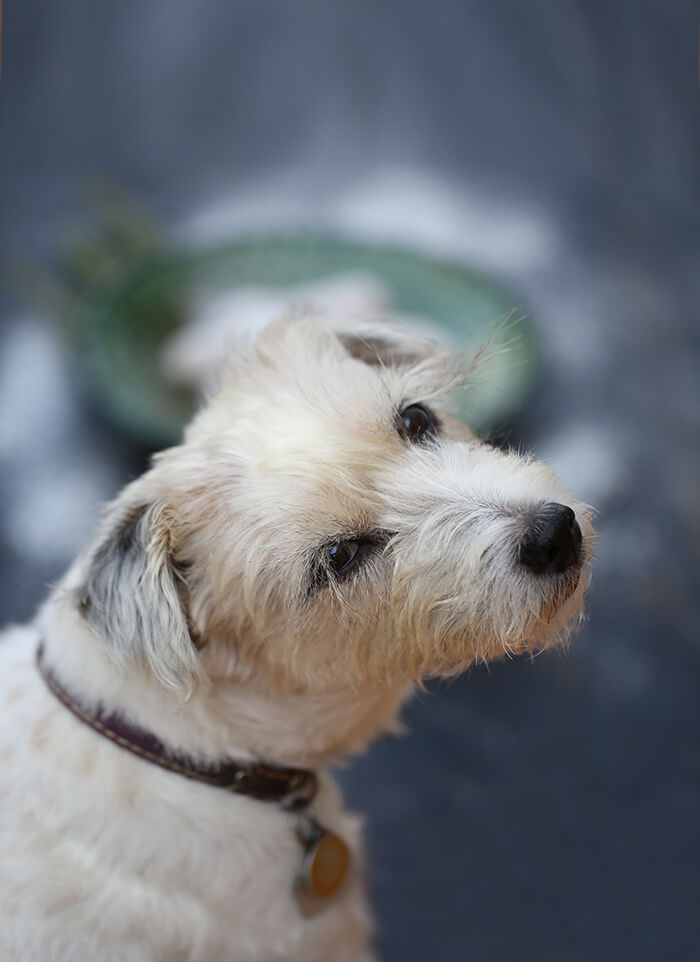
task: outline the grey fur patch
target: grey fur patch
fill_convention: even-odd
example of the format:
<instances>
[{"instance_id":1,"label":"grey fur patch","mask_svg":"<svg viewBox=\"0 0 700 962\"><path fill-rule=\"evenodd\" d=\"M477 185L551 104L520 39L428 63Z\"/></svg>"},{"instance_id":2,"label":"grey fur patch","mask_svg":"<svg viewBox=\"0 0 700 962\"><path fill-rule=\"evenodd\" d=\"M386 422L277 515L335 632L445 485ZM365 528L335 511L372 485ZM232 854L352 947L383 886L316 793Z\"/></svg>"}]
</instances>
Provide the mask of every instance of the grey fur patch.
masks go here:
<instances>
[{"instance_id":1,"label":"grey fur patch","mask_svg":"<svg viewBox=\"0 0 700 962\"><path fill-rule=\"evenodd\" d=\"M198 669L195 647L188 631L186 615L182 607L178 573L172 560L170 524L165 510L153 505L138 505L117 520L90 560L86 580L77 595L77 602L82 615L95 631L103 638L118 661L141 661L167 688L190 689Z\"/></svg>"}]
</instances>

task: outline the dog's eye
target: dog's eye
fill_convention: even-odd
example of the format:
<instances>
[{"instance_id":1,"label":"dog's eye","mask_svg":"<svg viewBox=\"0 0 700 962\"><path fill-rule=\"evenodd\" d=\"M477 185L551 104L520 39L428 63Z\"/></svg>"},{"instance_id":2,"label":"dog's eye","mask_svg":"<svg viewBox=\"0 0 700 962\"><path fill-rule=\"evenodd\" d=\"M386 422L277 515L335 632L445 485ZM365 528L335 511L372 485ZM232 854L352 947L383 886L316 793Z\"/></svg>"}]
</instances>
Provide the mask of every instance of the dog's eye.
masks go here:
<instances>
[{"instance_id":1,"label":"dog's eye","mask_svg":"<svg viewBox=\"0 0 700 962\"><path fill-rule=\"evenodd\" d=\"M335 573L341 573L351 565L357 554L359 549L359 544L357 541L349 540L350 541L338 542L332 545L327 549L330 566Z\"/></svg>"},{"instance_id":2,"label":"dog's eye","mask_svg":"<svg viewBox=\"0 0 700 962\"><path fill-rule=\"evenodd\" d=\"M415 404L404 408L399 415L399 431L402 436L413 442L419 442L434 433L436 425L434 416L429 409L421 405Z\"/></svg>"},{"instance_id":3,"label":"dog's eye","mask_svg":"<svg viewBox=\"0 0 700 962\"><path fill-rule=\"evenodd\" d=\"M310 597L325 586L332 584L340 585L344 579L351 580L366 566L371 573L373 565L378 565L392 537L392 533L385 530L360 531L336 533L336 540L324 542L311 556L308 572L308 592ZM375 573L380 569L374 568Z\"/></svg>"}]
</instances>

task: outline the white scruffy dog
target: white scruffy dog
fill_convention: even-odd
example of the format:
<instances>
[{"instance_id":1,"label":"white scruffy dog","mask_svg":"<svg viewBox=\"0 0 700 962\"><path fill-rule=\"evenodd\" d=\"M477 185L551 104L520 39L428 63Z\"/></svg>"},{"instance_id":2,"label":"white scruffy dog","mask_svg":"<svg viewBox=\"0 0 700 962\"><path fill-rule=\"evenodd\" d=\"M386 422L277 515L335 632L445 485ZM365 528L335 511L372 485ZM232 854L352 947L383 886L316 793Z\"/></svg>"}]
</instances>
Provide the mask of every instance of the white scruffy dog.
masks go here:
<instances>
[{"instance_id":1,"label":"white scruffy dog","mask_svg":"<svg viewBox=\"0 0 700 962\"><path fill-rule=\"evenodd\" d=\"M588 509L565 492L546 465L484 445L447 413L446 396L458 379L439 350L392 337L343 337L311 319L274 324L235 362L218 393L189 425L182 444L155 457L152 469L121 492L92 547L76 561L30 626L8 630L0 647L0 959L27 962L357 962L371 958L372 921L365 899L358 821L343 812L340 794L325 768L393 726L402 701L423 678L457 673L472 663L556 643L580 620L593 536ZM319 878L311 878L321 836L339 842ZM205 783L228 765L237 773L227 788Z\"/></svg>"}]
</instances>

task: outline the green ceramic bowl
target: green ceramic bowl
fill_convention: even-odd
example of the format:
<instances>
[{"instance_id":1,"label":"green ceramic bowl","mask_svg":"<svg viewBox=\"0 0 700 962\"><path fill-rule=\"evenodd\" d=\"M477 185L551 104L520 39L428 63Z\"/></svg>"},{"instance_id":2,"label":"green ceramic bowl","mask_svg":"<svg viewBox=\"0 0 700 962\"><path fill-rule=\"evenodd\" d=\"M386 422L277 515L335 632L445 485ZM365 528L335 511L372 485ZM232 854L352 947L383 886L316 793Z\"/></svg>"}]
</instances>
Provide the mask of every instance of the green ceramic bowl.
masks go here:
<instances>
[{"instance_id":1,"label":"green ceramic bowl","mask_svg":"<svg viewBox=\"0 0 700 962\"><path fill-rule=\"evenodd\" d=\"M489 281L463 267L406 250L307 234L242 239L210 249L170 253L139 265L98 303L91 303L76 324L76 346L91 392L103 413L125 433L153 449L176 443L196 404L195 397L170 386L162 377L158 358L164 341L180 324L188 294L194 287L231 288L241 285L284 287L314 281L337 273L358 272L373 274L390 289L398 312L419 315L444 328L447 336L459 351L474 350L492 336L499 323L513 313L522 314L518 301ZM535 375L537 351L533 330L524 319L515 324L502 325L489 360L485 362L470 387L461 392L459 411L468 424L482 432L503 426L521 403Z\"/></svg>"}]
</instances>

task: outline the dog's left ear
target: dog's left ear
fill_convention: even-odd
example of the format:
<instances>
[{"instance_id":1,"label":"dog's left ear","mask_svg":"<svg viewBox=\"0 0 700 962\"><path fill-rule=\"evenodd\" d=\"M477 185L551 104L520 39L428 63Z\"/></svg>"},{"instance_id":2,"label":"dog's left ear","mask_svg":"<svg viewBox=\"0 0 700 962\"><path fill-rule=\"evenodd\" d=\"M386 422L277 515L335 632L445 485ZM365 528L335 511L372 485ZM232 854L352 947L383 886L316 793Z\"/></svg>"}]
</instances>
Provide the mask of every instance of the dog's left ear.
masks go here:
<instances>
[{"instance_id":1,"label":"dog's left ear","mask_svg":"<svg viewBox=\"0 0 700 962\"><path fill-rule=\"evenodd\" d=\"M173 559L173 519L167 507L149 504L129 508L108 525L106 534L89 559L86 579L79 595L79 607L87 622L105 641L117 661L137 660L146 666L164 686L190 692L199 671L196 648L188 631L188 620L182 605L184 583Z\"/></svg>"},{"instance_id":2,"label":"dog's left ear","mask_svg":"<svg viewBox=\"0 0 700 962\"><path fill-rule=\"evenodd\" d=\"M379 328L375 326L366 330L344 331L337 332L339 339L346 350L352 357L374 366L389 367L411 366L443 352L437 342L396 331L388 326Z\"/></svg>"}]
</instances>

